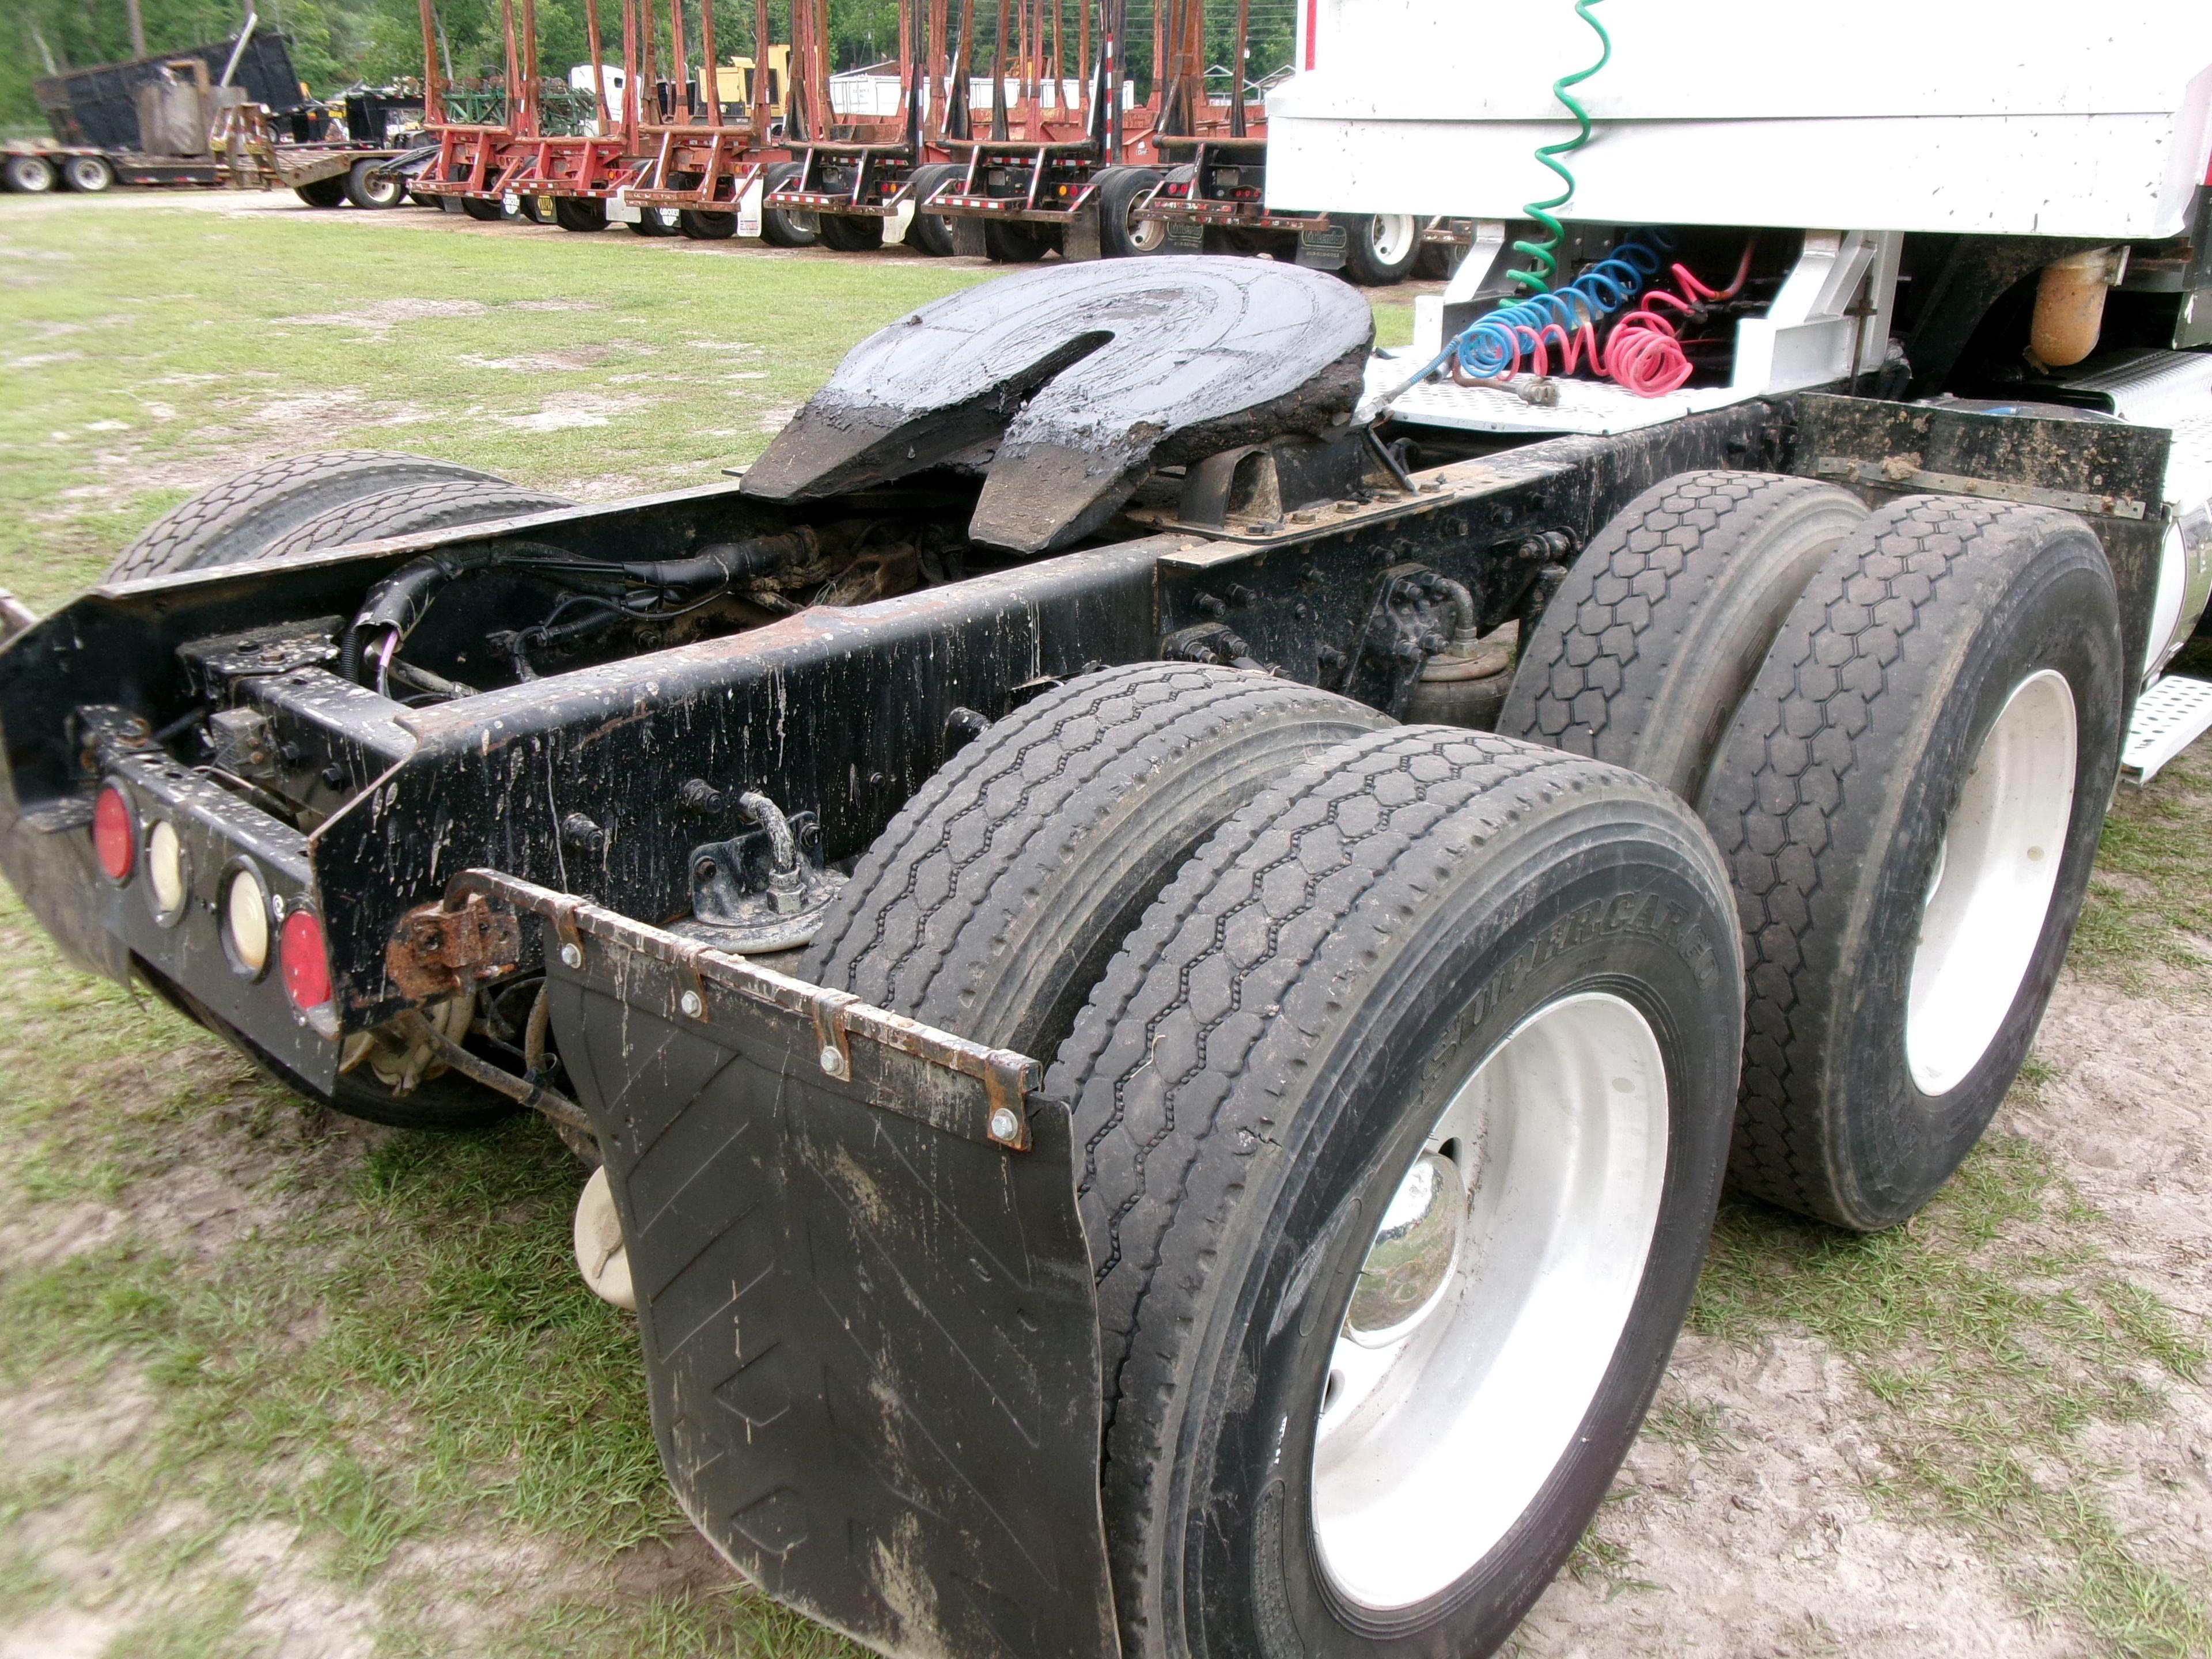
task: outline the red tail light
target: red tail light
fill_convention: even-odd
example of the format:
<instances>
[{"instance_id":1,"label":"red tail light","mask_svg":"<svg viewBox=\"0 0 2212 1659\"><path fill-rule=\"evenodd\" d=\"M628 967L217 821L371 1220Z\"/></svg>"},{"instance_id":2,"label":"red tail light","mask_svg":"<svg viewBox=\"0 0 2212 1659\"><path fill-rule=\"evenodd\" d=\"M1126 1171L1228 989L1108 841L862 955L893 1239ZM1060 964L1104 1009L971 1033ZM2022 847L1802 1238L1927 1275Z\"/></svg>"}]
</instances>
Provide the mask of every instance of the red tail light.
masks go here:
<instances>
[{"instance_id":1,"label":"red tail light","mask_svg":"<svg viewBox=\"0 0 2212 1659\"><path fill-rule=\"evenodd\" d=\"M127 795L118 785L111 782L102 787L96 796L93 820L93 837L98 862L110 880L118 884L127 881L134 871L137 854L137 817Z\"/></svg>"},{"instance_id":2,"label":"red tail light","mask_svg":"<svg viewBox=\"0 0 2212 1659\"><path fill-rule=\"evenodd\" d=\"M312 909L294 908L284 918L281 931L279 953L282 977L288 995L295 1007L307 1015L330 1006L333 995L324 927L319 917Z\"/></svg>"}]
</instances>

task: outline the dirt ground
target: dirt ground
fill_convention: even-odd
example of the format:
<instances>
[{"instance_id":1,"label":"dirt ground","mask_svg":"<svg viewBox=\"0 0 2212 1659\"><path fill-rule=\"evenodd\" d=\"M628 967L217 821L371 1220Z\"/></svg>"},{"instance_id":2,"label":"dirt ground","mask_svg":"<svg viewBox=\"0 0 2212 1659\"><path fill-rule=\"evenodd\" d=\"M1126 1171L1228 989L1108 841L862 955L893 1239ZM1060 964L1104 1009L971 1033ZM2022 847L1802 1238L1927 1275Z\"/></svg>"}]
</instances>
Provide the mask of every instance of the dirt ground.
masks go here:
<instances>
[{"instance_id":1,"label":"dirt ground","mask_svg":"<svg viewBox=\"0 0 2212 1659\"><path fill-rule=\"evenodd\" d=\"M631 1326L577 1285L566 1232L580 1172L536 1122L449 1139L374 1128L303 1107L167 1011L68 969L10 897L0 908L0 1659L469 1654L843 1656L845 1644L742 1590L667 1502L645 1430ZM2122 791L2081 933L2024 1075L1980 1152L1922 1218L1877 1240L1848 1239L1748 1202L1726 1203L1696 1307L1650 1421L1583 1547L1513 1641L1522 1656L2212 1655L2212 1109L2200 1079L2212 1042L2212 744L2202 744L2145 790ZM567 439L565 409L615 447L660 392L659 366L724 322L653 321L644 301L582 283L528 303L571 306L552 344L453 337L420 367L397 349L439 328L488 329L501 319L423 258L402 289L272 301L301 336L343 332L393 343L356 405L272 373L255 399L323 398L330 429L300 447L349 441L348 408L438 408L456 362L479 384L573 374L569 391L493 411ZM126 462L33 471L25 557L58 592L182 491L118 496L125 471L206 466L161 447L191 419L143 425L140 386ZM234 227L240 257L275 258L317 216L280 198L202 197L100 204L101 235L191 219ZM50 274L29 217L82 210L70 202L0 204L0 292L36 301ZM9 327L24 430L62 428L37 326ZM560 234L404 214L389 229L410 247ZM756 450L793 389L746 384L731 457ZM260 362L246 321L204 350ZM100 410L74 382L68 420L89 431ZM778 258L799 276L838 265Z\"/></svg>"}]
</instances>

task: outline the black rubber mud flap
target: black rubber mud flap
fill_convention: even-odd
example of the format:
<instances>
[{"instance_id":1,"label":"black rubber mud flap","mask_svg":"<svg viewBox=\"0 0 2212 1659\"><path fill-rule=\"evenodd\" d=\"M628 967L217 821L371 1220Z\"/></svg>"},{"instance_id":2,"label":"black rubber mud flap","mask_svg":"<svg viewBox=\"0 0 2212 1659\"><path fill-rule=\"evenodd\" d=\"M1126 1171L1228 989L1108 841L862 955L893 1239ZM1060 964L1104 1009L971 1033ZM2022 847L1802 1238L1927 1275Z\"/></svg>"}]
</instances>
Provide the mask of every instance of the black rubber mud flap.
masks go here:
<instances>
[{"instance_id":1,"label":"black rubber mud flap","mask_svg":"<svg viewBox=\"0 0 2212 1659\"><path fill-rule=\"evenodd\" d=\"M1153 466L1179 464L1290 431L1319 434L1345 421L1357 401L1372 332L1372 312L1355 290L1318 273L1271 262L1164 257L1144 260L1065 264L1000 278L928 304L860 343L745 474L743 492L775 501L825 498L947 465L983 473L985 484L969 528L975 540L1028 554L1064 547L1102 527Z\"/></svg>"},{"instance_id":2,"label":"black rubber mud flap","mask_svg":"<svg viewBox=\"0 0 2212 1659\"><path fill-rule=\"evenodd\" d=\"M915 1659L1097 1659L1119 1653L1099 1506L1099 1346L1091 1272L1078 1212L1067 1108L1028 1095L1025 1149L990 1139L1006 1088L896 1043L927 1029L779 975L781 1007L761 990L762 970L608 914L549 896L577 967L546 933L552 1019L560 1052L599 1136L635 1283L654 1436L674 1489L690 1519L732 1563L772 1596L885 1654Z\"/></svg>"}]
</instances>

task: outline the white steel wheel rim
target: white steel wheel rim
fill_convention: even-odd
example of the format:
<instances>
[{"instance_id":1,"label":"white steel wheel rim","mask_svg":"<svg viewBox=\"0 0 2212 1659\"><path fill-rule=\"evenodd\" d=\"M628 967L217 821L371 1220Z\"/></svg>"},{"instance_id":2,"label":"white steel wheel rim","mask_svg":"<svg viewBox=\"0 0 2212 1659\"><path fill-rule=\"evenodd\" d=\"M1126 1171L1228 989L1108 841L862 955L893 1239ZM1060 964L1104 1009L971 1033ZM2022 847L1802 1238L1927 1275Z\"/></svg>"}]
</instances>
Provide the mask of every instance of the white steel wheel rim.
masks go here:
<instances>
[{"instance_id":1,"label":"white steel wheel rim","mask_svg":"<svg viewBox=\"0 0 2212 1659\"><path fill-rule=\"evenodd\" d=\"M1641 1283L1659 1212L1668 1152L1668 1092L1660 1045L1644 1017L1620 997L1590 992L1559 999L1522 1020L1457 1088L1386 1208L1331 1358L1310 1469L1313 1526L1321 1567L1338 1595L1379 1614L1414 1607L1449 1587L1479 1565L1528 1508L1573 1443L1621 1340ZM1438 1191L1439 1165L1457 1173L1449 1240L1431 1235L1433 1289L1416 1272L1403 1283L1404 1318L1358 1328L1364 1291L1409 1264L1389 1247L1420 1238L1434 1212L1413 1219L1422 1199Z\"/></svg>"},{"instance_id":2,"label":"white steel wheel rim","mask_svg":"<svg viewBox=\"0 0 2212 1659\"><path fill-rule=\"evenodd\" d=\"M29 157L9 169L9 178L18 190L24 193L43 193L51 191L56 181L56 169L42 157Z\"/></svg>"},{"instance_id":3,"label":"white steel wheel rim","mask_svg":"<svg viewBox=\"0 0 2212 1659\"><path fill-rule=\"evenodd\" d=\"M1946 830L1925 900L1911 970L1905 1036L1907 1063L1915 1087L1929 1097L1947 1094L1970 1073L1989 1048L2019 992L2044 929L2071 818L2078 741L2074 696L2063 674L2043 669L2016 684L1980 746Z\"/></svg>"},{"instance_id":4,"label":"white steel wheel rim","mask_svg":"<svg viewBox=\"0 0 2212 1659\"><path fill-rule=\"evenodd\" d=\"M1131 218L1126 221L1129 244L1139 252L1151 253L1164 244L1167 228L1164 221Z\"/></svg>"},{"instance_id":5,"label":"white steel wheel rim","mask_svg":"<svg viewBox=\"0 0 2212 1659\"><path fill-rule=\"evenodd\" d=\"M106 187L106 167L104 162L91 157L73 157L68 165L70 179L73 186L82 191L96 191Z\"/></svg>"},{"instance_id":6,"label":"white steel wheel rim","mask_svg":"<svg viewBox=\"0 0 2212 1659\"><path fill-rule=\"evenodd\" d=\"M1413 250L1418 233L1415 222L1411 216L1398 214L1372 216L1370 220L1369 236L1370 249L1378 261L1385 265L1395 265L1407 257Z\"/></svg>"}]
</instances>

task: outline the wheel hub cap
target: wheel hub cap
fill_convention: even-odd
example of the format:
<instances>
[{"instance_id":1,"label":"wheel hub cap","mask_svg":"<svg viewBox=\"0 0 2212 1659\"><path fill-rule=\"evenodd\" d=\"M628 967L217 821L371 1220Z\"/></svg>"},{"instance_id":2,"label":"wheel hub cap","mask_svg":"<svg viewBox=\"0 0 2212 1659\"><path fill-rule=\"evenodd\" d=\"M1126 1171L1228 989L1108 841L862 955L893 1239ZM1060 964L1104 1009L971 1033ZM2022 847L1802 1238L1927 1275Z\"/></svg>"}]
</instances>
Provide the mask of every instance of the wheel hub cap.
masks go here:
<instances>
[{"instance_id":1,"label":"wheel hub cap","mask_svg":"<svg viewBox=\"0 0 2212 1659\"><path fill-rule=\"evenodd\" d=\"M1668 1097L1663 1058L1650 1024L1630 1003L1607 994L1563 997L1523 1020L1475 1067L1451 1097L1407 1172L1395 1176L1331 1356L1312 1455L1313 1530L1322 1567L1338 1594L1364 1609L1384 1613L1421 1604L1471 1571L1530 1506L1571 1450L1622 1340L1656 1226L1668 1153Z\"/></svg>"}]
</instances>

